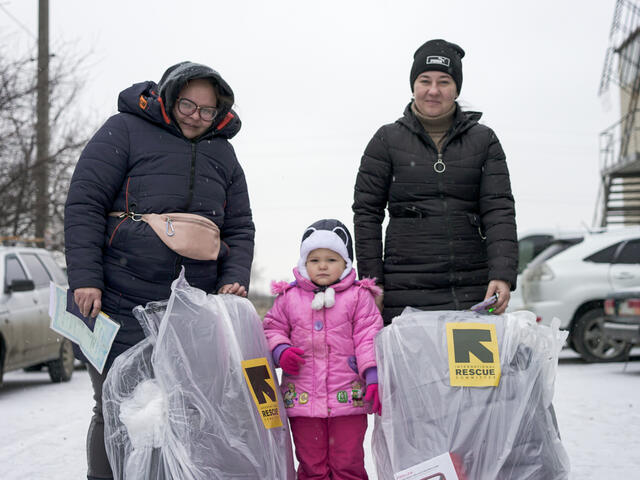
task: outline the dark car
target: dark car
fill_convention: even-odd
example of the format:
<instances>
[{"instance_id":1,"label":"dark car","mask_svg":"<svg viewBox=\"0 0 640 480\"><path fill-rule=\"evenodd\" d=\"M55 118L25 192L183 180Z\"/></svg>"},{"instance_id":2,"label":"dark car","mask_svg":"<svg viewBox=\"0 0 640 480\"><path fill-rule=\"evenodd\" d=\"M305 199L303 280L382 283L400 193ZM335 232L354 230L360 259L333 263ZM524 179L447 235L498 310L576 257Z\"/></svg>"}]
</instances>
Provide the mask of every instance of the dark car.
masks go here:
<instances>
[{"instance_id":1,"label":"dark car","mask_svg":"<svg viewBox=\"0 0 640 480\"><path fill-rule=\"evenodd\" d=\"M635 290L621 291L611 294L605 299L604 306L604 333L612 339L626 342L635 345L640 345L640 290L636 289Z\"/></svg>"}]
</instances>

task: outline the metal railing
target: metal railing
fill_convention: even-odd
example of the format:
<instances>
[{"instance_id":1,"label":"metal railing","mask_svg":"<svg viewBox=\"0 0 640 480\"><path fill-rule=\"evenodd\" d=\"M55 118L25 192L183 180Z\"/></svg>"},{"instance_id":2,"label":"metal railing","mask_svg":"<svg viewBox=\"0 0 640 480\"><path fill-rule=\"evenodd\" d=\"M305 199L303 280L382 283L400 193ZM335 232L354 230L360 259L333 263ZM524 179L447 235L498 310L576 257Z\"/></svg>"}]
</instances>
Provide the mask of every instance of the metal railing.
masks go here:
<instances>
[{"instance_id":1,"label":"metal railing","mask_svg":"<svg viewBox=\"0 0 640 480\"><path fill-rule=\"evenodd\" d=\"M610 172L612 169L617 168L638 158L638 152L640 152L640 126L633 126L626 134L628 137L626 143L633 148L627 148L627 155L621 155L621 149L625 135L624 129L625 125L629 125L630 117L640 115L640 109L636 109L624 116L615 123L600 133L599 139L600 165L599 165L601 173Z\"/></svg>"}]
</instances>

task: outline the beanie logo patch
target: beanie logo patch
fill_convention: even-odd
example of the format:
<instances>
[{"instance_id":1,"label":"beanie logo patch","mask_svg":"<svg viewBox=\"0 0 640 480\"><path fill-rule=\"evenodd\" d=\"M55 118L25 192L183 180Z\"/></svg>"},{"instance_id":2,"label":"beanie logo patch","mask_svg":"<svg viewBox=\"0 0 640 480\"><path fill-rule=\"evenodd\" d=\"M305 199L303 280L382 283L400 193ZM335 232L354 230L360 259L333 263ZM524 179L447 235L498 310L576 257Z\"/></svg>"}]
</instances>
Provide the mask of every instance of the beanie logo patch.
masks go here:
<instances>
[{"instance_id":1,"label":"beanie logo patch","mask_svg":"<svg viewBox=\"0 0 640 480\"><path fill-rule=\"evenodd\" d=\"M450 60L448 57L440 56L428 56L426 59L426 63L427 65L436 64L442 65L446 67L450 67Z\"/></svg>"}]
</instances>

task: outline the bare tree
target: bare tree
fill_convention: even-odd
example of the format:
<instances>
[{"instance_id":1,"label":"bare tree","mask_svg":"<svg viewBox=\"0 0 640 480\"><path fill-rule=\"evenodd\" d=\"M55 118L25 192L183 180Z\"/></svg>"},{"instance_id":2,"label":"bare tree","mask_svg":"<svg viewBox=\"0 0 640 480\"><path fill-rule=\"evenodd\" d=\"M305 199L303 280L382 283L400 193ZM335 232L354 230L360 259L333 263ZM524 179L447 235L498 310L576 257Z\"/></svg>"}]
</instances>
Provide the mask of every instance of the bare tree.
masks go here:
<instances>
[{"instance_id":1,"label":"bare tree","mask_svg":"<svg viewBox=\"0 0 640 480\"><path fill-rule=\"evenodd\" d=\"M0 237L35 238L37 207L36 175L43 161L48 172L48 200L45 238L36 242L49 248L60 249L63 245L63 209L70 177L80 150L87 141L90 127L82 116L81 107L77 102L82 84L80 76L88 57L69 54L53 56L50 63L49 95L50 99L50 125L51 139L49 155L38 164L36 154L36 102L37 66L36 59L29 54L20 59L9 56L6 47L0 53L0 203L3 213L0 217Z\"/></svg>"}]
</instances>

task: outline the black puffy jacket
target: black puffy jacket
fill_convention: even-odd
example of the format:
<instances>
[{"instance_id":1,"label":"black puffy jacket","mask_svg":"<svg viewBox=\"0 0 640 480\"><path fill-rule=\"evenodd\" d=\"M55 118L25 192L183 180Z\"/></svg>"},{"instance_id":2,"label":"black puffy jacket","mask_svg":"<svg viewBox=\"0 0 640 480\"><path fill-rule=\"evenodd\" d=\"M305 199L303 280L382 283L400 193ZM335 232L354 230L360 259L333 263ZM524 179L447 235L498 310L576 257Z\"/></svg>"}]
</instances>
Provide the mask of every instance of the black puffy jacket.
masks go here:
<instances>
[{"instance_id":1,"label":"black puffy jacket","mask_svg":"<svg viewBox=\"0 0 640 480\"><path fill-rule=\"evenodd\" d=\"M160 97L155 82L137 83L120 94L118 103L119 113L109 118L89 142L82 153L72 177L65 209L65 231L66 255L70 288L95 287L102 290L103 311L122 324L108 363L117 355L143 338L143 333L131 310L137 305L169 298L171 283L184 265L188 283L209 292L215 292L221 285L238 282L248 288L254 245L254 227L244 173L228 140L239 131L241 123L229 104L224 104L209 130L196 139L187 139L163 106L172 103L188 79L208 77L217 83L220 92L233 102L233 92L214 70L193 63L187 68L168 69L171 75L164 87L165 97ZM145 222L109 217L108 213L120 211L143 213L191 212L209 218L220 227L221 239L228 247L217 261L198 261L181 257L167 247Z\"/></svg>"},{"instance_id":2,"label":"black puffy jacket","mask_svg":"<svg viewBox=\"0 0 640 480\"><path fill-rule=\"evenodd\" d=\"M445 139L440 156L433 142L408 105L400 119L379 129L365 149L356 182L353 206L357 264L360 277L376 277L384 287L384 317L387 324L407 306L430 310L454 310L467 308L483 299L489 281L495 279L507 281L515 289L518 255L514 205L505 155L495 134L491 129L478 123L481 114L477 112L462 112L457 105L453 124ZM382 225L386 207L389 213L383 252Z\"/></svg>"}]
</instances>

